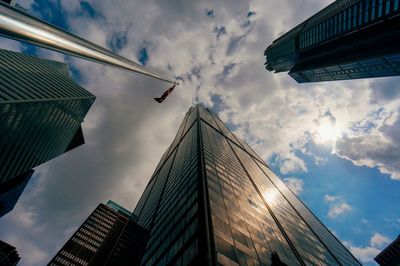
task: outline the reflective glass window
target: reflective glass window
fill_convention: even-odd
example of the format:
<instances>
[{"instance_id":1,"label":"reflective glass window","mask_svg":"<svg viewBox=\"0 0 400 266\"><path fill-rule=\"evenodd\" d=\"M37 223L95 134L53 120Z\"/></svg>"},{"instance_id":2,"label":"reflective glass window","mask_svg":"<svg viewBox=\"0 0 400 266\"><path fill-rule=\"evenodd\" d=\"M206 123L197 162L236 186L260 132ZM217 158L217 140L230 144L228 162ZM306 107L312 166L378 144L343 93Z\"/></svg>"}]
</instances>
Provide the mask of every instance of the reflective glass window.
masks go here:
<instances>
[{"instance_id":1,"label":"reflective glass window","mask_svg":"<svg viewBox=\"0 0 400 266\"><path fill-rule=\"evenodd\" d=\"M385 7L386 11L386 15L388 15L390 12L390 7L391 1L390 0L386 0L386 9Z\"/></svg>"},{"instance_id":2,"label":"reflective glass window","mask_svg":"<svg viewBox=\"0 0 400 266\"><path fill-rule=\"evenodd\" d=\"M369 0L366 0L365 3L365 10L364 23L367 23L369 20L369 10L370 12L369 4Z\"/></svg>"},{"instance_id":3,"label":"reflective glass window","mask_svg":"<svg viewBox=\"0 0 400 266\"><path fill-rule=\"evenodd\" d=\"M378 17L381 17L382 15L383 4L383 0L378 0Z\"/></svg>"}]
</instances>

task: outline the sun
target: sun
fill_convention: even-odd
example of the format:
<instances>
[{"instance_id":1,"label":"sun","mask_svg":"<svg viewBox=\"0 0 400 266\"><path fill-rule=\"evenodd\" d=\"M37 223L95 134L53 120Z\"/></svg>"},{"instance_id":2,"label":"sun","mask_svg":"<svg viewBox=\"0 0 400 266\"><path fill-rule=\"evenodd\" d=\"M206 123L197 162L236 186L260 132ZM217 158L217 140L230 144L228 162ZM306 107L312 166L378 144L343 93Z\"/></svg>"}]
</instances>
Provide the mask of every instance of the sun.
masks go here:
<instances>
[{"instance_id":1,"label":"sun","mask_svg":"<svg viewBox=\"0 0 400 266\"><path fill-rule=\"evenodd\" d=\"M329 122L324 122L319 125L316 132L316 141L319 143L324 143L333 142L339 138L340 134L340 130L336 126Z\"/></svg>"}]
</instances>

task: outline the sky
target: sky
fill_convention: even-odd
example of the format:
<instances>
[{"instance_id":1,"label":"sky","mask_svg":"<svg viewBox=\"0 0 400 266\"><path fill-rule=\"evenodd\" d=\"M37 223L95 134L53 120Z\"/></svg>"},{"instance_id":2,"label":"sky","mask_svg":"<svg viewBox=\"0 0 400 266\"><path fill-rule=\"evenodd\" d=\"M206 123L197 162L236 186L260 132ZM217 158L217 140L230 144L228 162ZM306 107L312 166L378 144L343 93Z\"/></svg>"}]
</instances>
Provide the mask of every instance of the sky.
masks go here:
<instances>
[{"instance_id":1,"label":"sky","mask_svg":"<svg viewBox=\"0 0 400 266\"><path fill-rule=\"evenodd\" d=\"M133 210L160 158L173 139L185 114L192 105L200 102L214 110L236 135L246 140L316 215L364 265L376 265L372 259L389 243L396 238L400 231L400 116L400 77L304 84L298 84L285 73L275 74L265 70L263 52L272 41L331 2L330 0L252 0L248 1L230 0L213 1L157 0L142 1L134 0L91 0L81 1L59 0L18 0L19 4L33 14L55 25L142 64L165 75L177 78L181 84L161 105L152 99L161 95L169 84L140 75L103 66L95 63L13 41L0 37L0 48L18 51L68 63L72 79L98 97L83 123L86 144L35 168L35 173L13 211L0 219L0 239L16 246L22 258L19 265L45 265L99 203L114 200L129 209Z\"/></svg>"}]
</instances>

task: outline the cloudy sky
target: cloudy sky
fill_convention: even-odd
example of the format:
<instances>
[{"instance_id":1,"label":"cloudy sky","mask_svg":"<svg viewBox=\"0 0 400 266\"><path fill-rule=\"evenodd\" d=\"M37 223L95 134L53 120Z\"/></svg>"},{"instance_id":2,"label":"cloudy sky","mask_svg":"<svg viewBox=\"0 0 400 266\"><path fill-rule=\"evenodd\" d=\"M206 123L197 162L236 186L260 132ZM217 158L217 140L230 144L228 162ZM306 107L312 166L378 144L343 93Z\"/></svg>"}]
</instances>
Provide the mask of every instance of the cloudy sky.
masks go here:
<instances>
[{"instance_id":1,"label":"cloudy sky","mask_svg":"<svg viewBox=\"0 0 400 266\"><path fill-rule=\"evenodd\" d=\"M212 108L231 129L250 144L351 251L363 263L374 266L373 257L400 233L400 115L400 78L387 78L297 85L286 73L274 74L264 70L264 49L277 37L330 3L332 0L253 0L249 1L231 0L212 1L160 0L141 1L135 0L88 0L84 1L56 0L19 0L19 4L38 17L163 73L180 79L181 83L162 105L151 99L160 96L168 84L142 76L0 38L0 48L20 51L68 63L74 80L97 96L97 100L87 116L83 126L86 144L36 168L34 175L13 211L0 219L0 239L16 246L22 258L20 265L43 265L49 261L98 203L111 199L130 209L134 208L150 176L162 154L171 142L184 115L191 105L201 102Z\"/></svg>"}]
</instances>

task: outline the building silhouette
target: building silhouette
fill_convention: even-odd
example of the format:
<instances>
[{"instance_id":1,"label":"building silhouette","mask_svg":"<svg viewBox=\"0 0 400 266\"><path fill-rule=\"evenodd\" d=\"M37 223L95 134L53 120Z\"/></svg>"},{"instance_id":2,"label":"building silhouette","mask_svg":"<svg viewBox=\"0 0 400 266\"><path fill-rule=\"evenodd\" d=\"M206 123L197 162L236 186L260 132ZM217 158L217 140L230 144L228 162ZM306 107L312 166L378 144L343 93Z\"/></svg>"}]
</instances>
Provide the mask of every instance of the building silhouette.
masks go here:
<instances>
[{"instance_id":1,"label":"building silhouette","mask_svg":"<svg viewBox=\"0 0 400 266\"><path fill-rule=\"evenodd\" d=\"M50 262L49 265L138 265L144 246L147 235L147 231L143 228L137 225L133 214L115 202L110 201L106 204L100 204L66 243Z\"/></svg>"},{"instance_id":2,"label":"building silhouette","mask_svg":"<svg viewBox=\"0 0 400 266\"><path fill-rule=\"evenodd\" d=\"M0 266L13 266L17 265L20 260L20 258L17 251L15 247L7 243L0 240Z\"/></svg>"},{"instance_id":3,"label":"building silhouette","mask_svg":"<svg viewBox=\"0 0 400 266\"><path fill-rule=\"evenodd\" d=\"M84 143L81 125L86 114L94 101L95 97L70 79L67 66L62 63L42 59L15 52L0 49L0 193L0 205L6 206L9 211L11 202L16 202L32 173L33 168L70 150ZM8 193L5 201L3 193ZM3 214L0 206L0 213Z\"/></svg>"},{"instance_id":4,"label":"building silhouette","mask_svg":"<svg viewBox=\"0 0 400 266\"><path fill-rule=\"evenodd\" d=\"M381 252L373 259L380 265L383 266L399 266L400 264L400 235L391 243Z\"/></svg>"},{"instance_id":5,"label":"building silhouette","mask_svg":"<svg viewBox=\"0 0 400 266\"><path fill-rule=\"evenodd\" d=\"M14 207L20 196L25 188L31 177L34 171L31 170L13 178L7 182L3 183L0 187L0 217L1 217L11 211Z\"/></svg>"},{"instance_id":6,"label":"building silhouette","mask_svg":"<svg viewBox=\"0 0 400 266\"><path fill-rule=\"evenodd\" d=\"M281 72L289 71L289 75L299 83L379 77L400 75L400 47L398 43L400 36L399 0L337 0L274 41L265 51L266 61L266 69L270 71Z\"/></svg>"},{"instance_id":7,"label":"building silhouette","mask_svg":"<svg viewBox=\"0 0 400 266\"><path fill-rule=\"evenodd\" d=\"M335 237L285 185L247 144L235 136L216 115L207 109L198 105L189 109L173 142L162 157L134 211L138 218L138 224L149 230L149 237L140 265L254 265L314 265L361 265Z\"/></svg>"}]
</instances>

